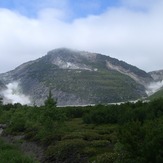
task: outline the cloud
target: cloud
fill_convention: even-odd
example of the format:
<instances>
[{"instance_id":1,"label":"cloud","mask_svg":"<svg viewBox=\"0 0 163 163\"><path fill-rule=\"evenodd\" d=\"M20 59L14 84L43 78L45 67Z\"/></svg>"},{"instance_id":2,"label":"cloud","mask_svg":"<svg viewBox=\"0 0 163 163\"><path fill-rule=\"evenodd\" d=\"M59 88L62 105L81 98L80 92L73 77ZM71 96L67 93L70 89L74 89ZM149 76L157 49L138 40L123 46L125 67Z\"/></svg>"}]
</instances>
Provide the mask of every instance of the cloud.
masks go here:
<instances>
[{"instance_id":1,"label":"cloud","mask_svg":"<svg viewBox=\"0 0 163 163\"><path fill-rule=\"evenodd\" d=\"M147 87L146 93L148 94L146 95L150 95L149 96L160 90L163 86L163 81L157 81L159 82L154 82L150 83Z\"/></svg>"},{"instance_id":2,"label":"cloud","mask_svg":"<svg viewBox=\"0 0 163 163\"><path fill-rule=\"evenodd\" d=\"M42 56L46 54L46 52L52 49L60 47L67 47L75 49L97 52L109 55L113 57L118 58L148 71L151 70L162 69L163 52L163 48L162 44L163 40L163 18L162 20L163 12L163 2L160 0L150 0L147 4L147 0L122 0L120 6L116 7L110 7L104 12L98 15L89 15L84 18L77 18L70 22L65 20L72 16L70 9L67 8L67 0L62 4L54 4L58 2L55 0L52 8L42 2L38 10L37 17L30 17L24 16L18 12L13 11L6 9L0 9L0 54L0 72L3 72L12 69L22 63ZM62 10L64 6L66 6L66 10Z\"/></svg>"},{"instance_id":3,"label":"cloud","mask_svg":"<svg viewBox=\"0 0 163 163\"><path fill-rule=\"evenodd\" d=\"M12 104L16 103L20 103L24 105L25 104L30 104L30 102L29 97L21 93L21 88L20 90L19 84L18 82L14 82L12 83L8 83L10 84L6 85L7 89L0 93L3 95L4 99L4 103L12 103Z\"/></svg>"}]
</instances>

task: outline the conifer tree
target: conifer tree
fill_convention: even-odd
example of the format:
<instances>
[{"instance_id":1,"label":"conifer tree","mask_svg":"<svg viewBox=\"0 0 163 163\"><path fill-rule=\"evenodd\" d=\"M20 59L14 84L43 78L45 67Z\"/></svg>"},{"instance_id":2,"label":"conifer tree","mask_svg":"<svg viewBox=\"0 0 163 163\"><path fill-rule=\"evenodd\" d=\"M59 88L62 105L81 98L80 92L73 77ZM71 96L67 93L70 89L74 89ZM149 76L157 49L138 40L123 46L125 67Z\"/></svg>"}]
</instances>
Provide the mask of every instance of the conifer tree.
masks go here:
<instances>
[{"instance_id":1,"label":"conifer tree","mask_svg":"<svg viewBox=\"0 0 163 163\"><path fill-rule=\"evenodd\" d=\"M49 90L49 93L47 98L44 103L46 107L50 108L58 106L57 105L57 101L54 100L52 96L51 90Z\"/></svg>"}]
</instances>

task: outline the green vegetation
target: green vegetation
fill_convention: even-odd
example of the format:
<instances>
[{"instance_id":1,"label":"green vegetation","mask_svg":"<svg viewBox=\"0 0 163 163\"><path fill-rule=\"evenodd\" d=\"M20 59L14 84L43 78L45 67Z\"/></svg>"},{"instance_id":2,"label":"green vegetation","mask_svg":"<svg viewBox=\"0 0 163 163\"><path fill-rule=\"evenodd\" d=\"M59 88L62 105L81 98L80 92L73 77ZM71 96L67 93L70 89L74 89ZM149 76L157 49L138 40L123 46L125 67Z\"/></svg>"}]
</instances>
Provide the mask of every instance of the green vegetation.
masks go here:
<instances>
[{"instance_id":1,"label":"green vegetation","mask_svg":"<svg viewBox=\"0 0 163 163\"><path fill-rule=\"evenodd\" d=\"M163 98L163 89L160 90L148 97L149 100L153 100L159 98Z\"/></svg>"},{"instance_id":2,"label":"green vegetation","mask_svg":"<svg viewBox=\"0 0 163 163\"><path fill-rule=\"evenodd\" d=\"M3 163L39 163L35 161L31 158L23 155L23 153L16 147L12 145L7 144L2 140L0 138L0 162Z\"/></svg>"},{"instance_id":3,"label":"green vegetation","mask_svg":"<svg viewBox=\"0 0 163 163\"><path fill-rule=\"evenodd\" d=\"M39 79L45 86L50 87L52 86L52 89L58 89L61 91L76 95L82 99L89 102L94 103L103 103L124 101L129 99L134 100L132 99L137 99L141 97L140 94L142 92L143 95L146 95L143 93L144 89L142 85L137 84L134 80L127 76L115 71L110 70L109 72L107 69L99 69L99 71L74 70L62 69L57 69L54 67L49 67L48 72L48 74L46 69L45 68L45 73L39 69L37 72L37 77L35 71L31 74L35 74L32 77L38 80ZM141 92L139 92L136 90L141 90Z\"/></svg>"},{"instance_id":4,"label":"green vegetation","mask_svg":"<svg viewBox=\"0 0 163 163\"><path fill-rule=\"evenodd\" d=\"M103 105L80 107L75 107L57 108L54 101L50 100L50 94L44 106L39 107L35 106L23 106L19 104L0 105L0 123L8 125L4 131L3 135L25 135L26 141L33 141L44 147L45 159L44 161L48 163L52 162L61 163L88 163L86 162L95 163L159 163L163 162L163 105L163 99L158 99L148 103L144 103L140 101L134 104L132 103L127 103L119 105L109 105L105 106ZM14 152L18 153L19 162L32 162L32 160L24 156L14 147L3 148L3 143L1 143L0 150L0 159L6 159L9 157L3 153L9 152L12 157ZM12 148L13 152L11 152L11 148Z\"/></svg>"},{"instance_id":5,"label":"green vegetation","mask_svg":"<svg viewBox=\"0 0 163 163\"><path fill-rule=\"evenodd\" d=\"M82 52L75 52L71 50L67 49L59 49L50 52L45 56L34 61L27 63L26 66L21 66L17 69L13 70L10 74L11 75L9 79L4 79L8 80L11 78L17 81L18 80L22 81L21 86L23 93L32 96L33 102L41 100L45 100L47 93L46 89L51 87L51 91L55 94L58 101L59 105L64 106L62 105L92 104L96 104L118 102L131 100L135 100L146 96L145 89L142 85L137 82L130 77L129 76L107 67L107 61L113 65L118 67L131 74L135 74L139 79L147 81L152 79L149 74L135 67L124 62L108 56L104 56L99 54L93 54L83 55ZM74 64L77 67L75 68L66 67L68 63ZM37 104L40 105L39 101ZM63 66L65 68L60 68Z\"/></svg>"}]
</instances>

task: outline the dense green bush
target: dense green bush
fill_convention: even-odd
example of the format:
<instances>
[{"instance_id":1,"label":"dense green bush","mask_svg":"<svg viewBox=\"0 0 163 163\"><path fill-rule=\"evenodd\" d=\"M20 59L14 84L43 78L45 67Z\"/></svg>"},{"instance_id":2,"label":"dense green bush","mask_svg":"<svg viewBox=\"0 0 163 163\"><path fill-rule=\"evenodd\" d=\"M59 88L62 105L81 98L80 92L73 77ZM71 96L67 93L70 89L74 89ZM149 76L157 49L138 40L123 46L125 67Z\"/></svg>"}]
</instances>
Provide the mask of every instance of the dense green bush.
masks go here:
<instances>
[{"instance_id":1,"label":"dense green bush","mask_svg":"<svg viewBox=\"0 0 163 163\"><path fill-rule=\"evenodd\" d=\"M31 158L23 155L23 153L18 150L15 146L4 143L1 139L0 142L0 162L3 163L37 163L39 162L35 161Z\"/></svg>"},{"instance_id":2,"label":"dense green bush","mask_svg":"<svg viewBox=\"0 0 163 163\"><path fill-rule=\"evenodd\" d=\"M48 161L56 162L73 163L82 162L84 163L89 161L99 163L111 162L120 163L158 163L163 162L163 147L162 149L163 141L163 99L159 99L148 103L144 103L140 101L136 103L127 103L119 105L111 105L107 106L101 105L85 107L78 107L58 108L53 105L47 105L39 107L23 106L19 104L0 105L0 123L7 124L7 128L4 130L5 134L24 134L26 139L35 141L47 148L46 157ZM8 157L3 152L2 157Z\"/></svg>"},{"instance_id":3,"label":"dense green bush","mask_svg":"<svg viewBox=\"0 0 163 163\"><path fill-rule=\"evenodd\" d=\"M119 156L124 156L120 158L120 162L121 162L127 163L127 159L128 161L132 162L134 159L135 163L139 162L140 163L159 163L163 162L163 147L162 149L163 141L163 116L158 119L146 121L143 125L140 121L134 122L130 122L121 126L120 125L118 136L119 142L121 143L121 147L123 147L119 152Z\"/></svg>"},{"instance_id":4,"label":"dense green bush","mask_svg":"<svg viewBox=\"0 0 163 163\"><path fill-rule=\"evenodd\" d=\"M96 147L105 147L109 146L110 142L107 140L95 140L91 142L91 146Z\"/></svg>"},{"instance_id":5,"label":"dense green bush","mask_svg":"<svg viewBox=\"0 0 163 163\"><path fill-rule=\"evenodd\" d=\"M90 123L99 124L112 123L110 124L117 123L118 119L118 111L116 107L114 106L107 106L99 105L95 107L90 110L90 112L84 115L83 120L84 122L89 124Z\"/></svg>"},{"instance_id":6,"label":"dense green bush","mask_svg":"<svg viewBox=\"0 0 163 163\"><path fill-rule=\"evenodd\" d=\"M47 160L53 161L56 162L73 163L79 163L77 162L83 163L81 162L85 163L83 152L84 147L86 146L86 142L82 140L78 139L73 140L63 141L57 143L56 145L50 146L49 147L47 150L46 157L47 155Z\"/></svg>"},{"instance_id":7,"label":"dense green bush","mask_svg":"<svg viewBox=\"0 0 163 163\"><path fill-rule=\"evenodd\" d=\"M21 112L16 112L12 117L10 120L9 128L10 126L10 132L14 132L12 133L17 132L21 132L25 131L25 126L26 120L25 119L25 115L20 113Z\"/></svg>"},{"instance_id":8,"label":"dense green bush","mask_svg":"<svg viewBox=\"0 0 163 163\"><path fill-rule=\"evenodd\" d=\"M117 154L115 153L106 153L102 154L98 156L97 157L95 163L115 163L115 162L117 158Z\"/></svg>"},{"instance_id":9,"label":"dense green bush","mask_svg":"<svg viewBox=\"0 0 163 163\"><path fill-rule=\"evenodd\" d=\"M70 119L71 118L79 118L83 117L83 115L89 112L92 107L90 106L86 106L88 107L71 107L61 108L64 109L65 114L66 112L66 117Z\"/></svg>"}]
</instances>

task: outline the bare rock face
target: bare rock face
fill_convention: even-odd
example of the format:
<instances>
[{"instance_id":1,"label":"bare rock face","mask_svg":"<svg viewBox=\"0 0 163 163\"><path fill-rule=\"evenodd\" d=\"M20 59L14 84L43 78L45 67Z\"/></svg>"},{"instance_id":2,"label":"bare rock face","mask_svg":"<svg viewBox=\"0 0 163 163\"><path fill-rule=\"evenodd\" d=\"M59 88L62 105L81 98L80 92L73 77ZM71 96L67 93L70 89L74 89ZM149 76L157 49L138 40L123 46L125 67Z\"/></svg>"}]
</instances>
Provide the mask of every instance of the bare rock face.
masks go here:
<instances>
[{"instance_id":1,"label":"bare rock face","mask_svg":"<svg viewBox=\"0 0 163 163\"><path fill-rule=\"evenodd\" d=\"M154 81L158 82L156 81L162 81L163 79L163 70L159 70L150 72L148 73L151 75L154 80Z\"/></svg>"},{"instance_id":2,"label":"bare rock face","mask_svg":"<svg viewBox=\"0 0 163 163\"><path fill-rule=\"evenodd\" d=\"M6 85L1 81L0 82L0 99L3 99L3 94L1 92L5 90L6 89L7 89ZM1 101L0 100L0 102L1 102Z\"/></svg>"},{"instance_id":3,"label":"bare rock face","mask_svg":"<svg viewBox=\"0 0 163 163\"><path fill-rule=\"evenodd\" d=\"M0 90L2 90L6 89L6 85L1 81L0 82Z\"/></svg>"},{"instance_id":4,"label":"bare rock face","mask_svg":"<svg viewBox=\"0 0 163 163\"><path fill-rule=\"evenodd\" d=\"M0 79L6 84L16 81L19 82L22 91L25 95L30 96L31 104L42 105L47 96L50 88L54 97L58 101L58 105L62 106L69 105L82 105L103 103L118 102L122 101L133 100L146 96L145 90L145 86L153 80L150 74L146 73L145 71L141 70L136 67L114 58L95 53L91 53L63 48L59 48L51 51L41 58L23 64L11 71L0 75Z\"/></svg>"}]
</instances>

